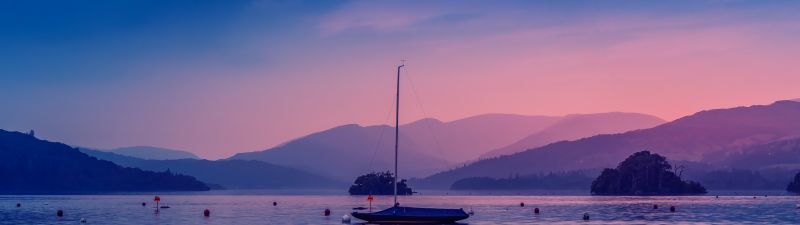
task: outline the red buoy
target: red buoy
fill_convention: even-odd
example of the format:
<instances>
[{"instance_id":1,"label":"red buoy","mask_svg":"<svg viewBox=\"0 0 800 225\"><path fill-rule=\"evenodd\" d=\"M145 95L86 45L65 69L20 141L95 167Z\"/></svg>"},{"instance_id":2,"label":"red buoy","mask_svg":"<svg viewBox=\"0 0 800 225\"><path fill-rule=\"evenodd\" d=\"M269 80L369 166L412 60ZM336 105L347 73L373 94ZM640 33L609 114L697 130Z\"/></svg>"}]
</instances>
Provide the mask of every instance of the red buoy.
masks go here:
<instances>
[{"instance_id":1,"label":"red buoy","mask_svg":"<svg viewBox=\"0 0 800 225\"><path fill-rule=\"evenodd\" d=\"M326 216L330 216L331 212L330 209L325 209L324 214Z\"/></svg>"},{"instance_id":2,"label":"red buoy","mask_svg":"<svg viewBox=\"0 0 800 225\"><path fill-rule=\"evenodd\" d=\"M61 211L60 209L56 211L58 212L55 214L59 217L63 217L64 213L62 209Z\"/></svg>"},{"instance_id":3,"label":"red buoy","mask_svg":"<svg viewBox=\"0 0 800 225\"><path fill-rule=\"evenodd\" d=\"M209 209L205 209L203 213L203 214L205 217L209 217L210 215L210 211Z\"/></svg>"},{"instance_id":4,"label":"red buoy","mask_svg":"<svg viewBox=\"0 0 800 225\"><path fill-rule=\"evenodd\" d=\"M535 214L539 214L540 212L539 208L535 208L534 211Z\"/></svg>"}]
</instances>

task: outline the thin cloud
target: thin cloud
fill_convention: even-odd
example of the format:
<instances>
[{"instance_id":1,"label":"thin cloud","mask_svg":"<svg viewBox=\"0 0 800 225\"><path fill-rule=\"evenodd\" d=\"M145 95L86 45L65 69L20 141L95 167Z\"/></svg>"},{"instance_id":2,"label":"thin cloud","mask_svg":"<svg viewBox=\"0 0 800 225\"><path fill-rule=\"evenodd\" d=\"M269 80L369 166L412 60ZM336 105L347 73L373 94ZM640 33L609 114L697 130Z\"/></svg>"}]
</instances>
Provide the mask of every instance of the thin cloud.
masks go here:
<instances>
[{"instance_id":1,"label":"thin cloud","mask_svg":"<svg viewBox=\"0 0 800 225\"><path fill-rule=\"evenodd\" d=\"M446 15L450 12L435 6L421 7L415 7L408 2L390 2L368 1L351 2L323 17L319 24L320 30L325 34L331 34L340 32L351 29L364 28L383 32L403 29L422 22Z\"/></svg>"}]
</instances>

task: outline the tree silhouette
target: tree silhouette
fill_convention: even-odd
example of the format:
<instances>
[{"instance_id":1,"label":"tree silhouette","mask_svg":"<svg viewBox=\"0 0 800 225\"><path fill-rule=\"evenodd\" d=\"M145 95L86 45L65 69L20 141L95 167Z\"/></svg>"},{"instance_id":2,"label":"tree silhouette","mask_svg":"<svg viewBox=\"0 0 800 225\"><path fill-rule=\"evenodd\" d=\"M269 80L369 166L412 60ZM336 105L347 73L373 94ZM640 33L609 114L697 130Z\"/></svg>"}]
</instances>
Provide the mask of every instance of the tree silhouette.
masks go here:
<instances>
[{"instance_id":1,"label":"tree silhouette","mask_svg":"<svg viewBox=\"0 0 800 225\"><path fill-rule=\"evenodd\" d=\"M374 172L360 176L356 179L349 189L349 193L352 195L394 195L394 175L388 171L386 172ZM409 195L413 194L412 189L407 187L406 180L402 178L397 185L397 195Z\"/></svg>"},{"instance_id":2,"label":"tree silhouette","mask_svg":"<svg viewBox=\"0 0 800 225\"><path fill-rule=\"evenodd\" d=\"M787 187L787 191L800 194L800 172L795 175L794 180L789 183Z\"/></svg>"},{"instance_id":3,"label":"tree silhouette","mask_svg":"<svg viewBox=\"0 0 800 225\"><path fill-rule=\"evenodd\" d=\"M604 169L600 176L592 182L591 193L598 195L667 195L690 194L701 194L706 193L705 188L697 182L689 181L683 181L675 172L682 173L684 169L682 166L677 167L672 171L673 167L667 162L666 158L657 154L652 154L648 151L642 151L633 154L618 165L616 169L612 169L608 168Z\"/></svg>"}]
</instances>

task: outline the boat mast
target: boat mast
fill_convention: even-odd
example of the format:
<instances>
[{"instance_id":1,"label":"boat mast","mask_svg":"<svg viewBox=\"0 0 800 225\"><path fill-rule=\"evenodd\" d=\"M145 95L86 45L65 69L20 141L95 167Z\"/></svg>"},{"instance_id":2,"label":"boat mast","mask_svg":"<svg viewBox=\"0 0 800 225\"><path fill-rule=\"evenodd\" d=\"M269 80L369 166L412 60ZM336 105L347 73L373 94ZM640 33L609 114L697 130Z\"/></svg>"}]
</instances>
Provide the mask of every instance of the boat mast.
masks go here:
<instances>
[{"instance_id":1,"label":"boat mast","mask_svg":"<svg viewBox=\"0 0 800 225\"><path fill-rule=\"evenodd\" d=\"M400 93L400 69L404 66L404 62L399 66L397 68L397 81L396 104L396 112L395 135L395 156L394 173L395 171L394 178L394 203L393 207L397 205L397 199L398 177L398 153L399 131L399 107L400 101L399 103Z\"/></svg>"}]
</instances>

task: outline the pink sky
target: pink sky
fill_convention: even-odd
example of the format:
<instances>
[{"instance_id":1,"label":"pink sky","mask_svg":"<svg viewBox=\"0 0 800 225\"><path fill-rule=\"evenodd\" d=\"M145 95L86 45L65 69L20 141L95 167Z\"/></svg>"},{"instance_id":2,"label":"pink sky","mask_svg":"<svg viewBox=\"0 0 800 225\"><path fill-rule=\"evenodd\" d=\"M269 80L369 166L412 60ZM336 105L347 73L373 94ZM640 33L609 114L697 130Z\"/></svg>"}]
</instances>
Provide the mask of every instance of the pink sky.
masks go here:
<instances>
[{"instance_id":1,"label":"pink sky","mask_svg":"<svg viewBox=\"0 0 800 225\"><path fill-rule=\"evenodd\" d=\"M617 111L645 113L672 120L701 110L770 103L776 100L800 97L800 70L797 65L800 49L797 43L800 25L793 15L780 7L742 8L674 13L638 11L595 13L566 19L551 11L519 10L503 5L481 7L432 5L421 9L402 4L388 5L363 1L349 3L325 12L302 18L296 28L280 33L260 33L246 29L253 24L242 22L228 24L231 34L221 38L237 47L200 54L190 61L161 61L149 67L138 67L137 72L152 75L60 85L48 84L36 87L24 97L27 102L40 102L0 111L12 115L26 115L0 120L3 129L27 130L33 128L43 137L76 145L104 148L145 145L189 150L203 157L214 159L227 157L237 152L261 150L309 133L348 123L367 125L391 123L389 115L394 93L394 69L400 58L409 60L403 81L402 124L428 116L448 121L485 113L506 113L532 115L557 115ZM246 51L243 57L258 55L272 61L244 66L217 61L219 51ZM561 22L517 23L524 20L547 21L565 19ZM78 109L54 115L50 112L64 108ZM244 21L255 12L243 11Z\"/></svg>"}]
</instances>

